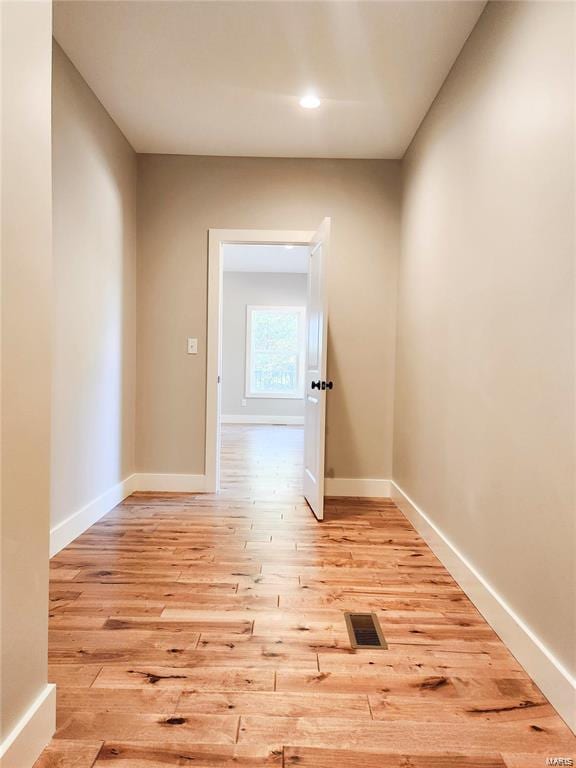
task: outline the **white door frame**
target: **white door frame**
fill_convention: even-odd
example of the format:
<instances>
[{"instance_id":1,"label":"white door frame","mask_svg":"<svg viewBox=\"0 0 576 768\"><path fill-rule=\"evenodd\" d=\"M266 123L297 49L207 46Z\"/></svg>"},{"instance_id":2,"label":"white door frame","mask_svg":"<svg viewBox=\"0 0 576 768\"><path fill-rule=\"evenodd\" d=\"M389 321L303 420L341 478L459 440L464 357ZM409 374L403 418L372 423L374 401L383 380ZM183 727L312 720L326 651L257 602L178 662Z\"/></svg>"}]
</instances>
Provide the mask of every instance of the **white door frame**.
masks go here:
<instances>
[{"instance_id":1,"label":"white door frame","mask_svg":"<svg viewBox=\"0 0 576 768\"><path fill-rule=\"evenodd\" d=\"M225 229L209 229L208 248L208 296L207 319L206 427L205 450L205 490L209 493L215 493L219 491L220 468L220 413L219 378L221 374L222 291L223 269L222 246L227 244L310 245L315 231L294 230Z\"/></svg>"}]
</instances>

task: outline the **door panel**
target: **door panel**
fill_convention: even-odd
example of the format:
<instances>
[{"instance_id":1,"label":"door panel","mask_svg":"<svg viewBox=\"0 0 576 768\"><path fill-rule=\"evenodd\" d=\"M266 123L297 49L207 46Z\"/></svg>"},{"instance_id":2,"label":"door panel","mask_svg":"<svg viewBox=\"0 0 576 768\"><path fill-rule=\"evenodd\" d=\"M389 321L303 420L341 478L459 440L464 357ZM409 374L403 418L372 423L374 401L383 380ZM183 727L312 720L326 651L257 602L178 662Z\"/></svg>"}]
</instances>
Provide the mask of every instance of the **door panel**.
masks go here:
<instances>
[{"instance_id":1,"label":"door panel","mask_svg":"<svg viewBox=\"0 0 576 768\"><path fill-rule=\"evenodd\" d=\"M307 349L305 387L305 437L304 460L304 496L317 518L322 521L324 509L324 470L326 390L321 386L327 377L327 338L328 306L326 282L326 275L330 225L330 219L325 219L311 242L309 261L307 319L306 337Z\"/></svg>"}]
</instances>

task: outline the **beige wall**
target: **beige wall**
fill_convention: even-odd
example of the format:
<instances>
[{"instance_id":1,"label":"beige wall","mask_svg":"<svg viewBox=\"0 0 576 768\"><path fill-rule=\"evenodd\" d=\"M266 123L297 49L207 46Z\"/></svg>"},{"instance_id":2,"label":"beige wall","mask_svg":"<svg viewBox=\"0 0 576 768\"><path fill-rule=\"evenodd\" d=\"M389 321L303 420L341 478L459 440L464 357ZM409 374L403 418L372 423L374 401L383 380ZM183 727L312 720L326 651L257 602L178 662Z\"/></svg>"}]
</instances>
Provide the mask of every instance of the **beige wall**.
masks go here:
<instances>
[{"instance_id":1,"label":"beige wall","mask_svg":"<svg viewBox=\"0 0 576 768\"><path fill-rule=\"evenodd\" d=\"M48 556L50 436L51 297L51 172L50 127L51 11L50 2L3 2L0 6L1 50L1 173L1 431L0 478L1 495L1 553L0 744L36 698L47 688Z\"/></svg>"},{"instance_id":2,"label":"beige wall","mask_svg":"<svg viewBox=\"0 0 576 768\"><path fill-rule=\"evenodd\" d=\"M304 417L304 397L294 399L272 398L246 398L246 332L247 305L306 306L308 274L280 273L223 272L222 358L221 411L223 415L245 416L254 415Z\"/></svg>"},{"instance_id":3,"label":"beige wall","mask_svg":"<svg viewBox=\"0 0 576 768\"><path fill-rule=\"evenodd\" d=\"M52 470L52 526L60 523L134 472L135 372L136 186L136 154L59 46L54 43L53 100L54 285L55 283Z\"/></svg>"},{"instance_id":4,"label":"beige wall","mask_svg":"<svg viewBox=\"0 0 576 768\"><path fill-rule=\"evenodd\" d=\"M399 162L390 161L301 160L140 155L139 161L139 215L137 467L140 472L197 474L204 472L207 272L207 236L209 228L315 229L325 215L332 217L329 287L330 295L329 374L336 384L328 399L327 474L342 477L389 477L391 468L396 272L399 244ZM199 355L186 355L186 336L199 337Z\"/></svg>"},{"instance_id":5,"label":"beige wall","mask_svg":"<svg viewBox=\"0 0 576 768\"><path fill-rule=\"evenodd\" d=\"M574 6L568 3L493 3L488 6L420 129L405 161L395 417L394 479L432 519L565 666L576 672L574 633L575 592L574 319L574 63L572 45Z\"/></svg>"}]
</instances>

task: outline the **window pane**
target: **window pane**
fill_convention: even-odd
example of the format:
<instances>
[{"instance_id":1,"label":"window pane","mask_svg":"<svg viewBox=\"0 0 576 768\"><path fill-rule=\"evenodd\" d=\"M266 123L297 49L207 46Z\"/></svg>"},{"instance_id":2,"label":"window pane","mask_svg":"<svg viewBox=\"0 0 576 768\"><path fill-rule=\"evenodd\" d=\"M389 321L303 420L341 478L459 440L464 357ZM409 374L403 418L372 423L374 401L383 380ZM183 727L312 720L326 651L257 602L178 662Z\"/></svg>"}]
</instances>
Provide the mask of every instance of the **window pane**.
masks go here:
<instances>
[{"instance_id":1,"label":"window pane","mask_svg":"<svg viewBox=\"0 0 576 768\"><path fill-rule=\"evenodd\" d=\"M251 372L251 389L253 393L293 394L297 392L299 384L299 312L269 310L252 310L252 349Z\"/></svg>"}]
</instances>

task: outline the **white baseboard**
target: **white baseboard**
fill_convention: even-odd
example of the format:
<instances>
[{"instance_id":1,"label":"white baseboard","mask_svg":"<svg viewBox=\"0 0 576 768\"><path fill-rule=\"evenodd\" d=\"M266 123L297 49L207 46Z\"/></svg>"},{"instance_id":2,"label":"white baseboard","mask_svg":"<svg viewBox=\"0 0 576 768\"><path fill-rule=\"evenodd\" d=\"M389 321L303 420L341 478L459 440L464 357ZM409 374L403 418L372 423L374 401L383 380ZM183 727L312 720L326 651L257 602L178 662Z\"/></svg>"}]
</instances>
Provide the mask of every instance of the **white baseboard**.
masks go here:
<instances>
[{"instance_id":1,"label":"white baseboard","mask_svg":"<svg viewBox=\"0 0 576 768\"><path fill-rule=\"evenodd\" d=\"M304 425L304 416L286 416L260 415L242 414L240 415L221 415L220 420L222 424L257 424L280 425Z\"/></svg>"},{"instance_id":2,"label":"white baseboard","mask_svg":"<svg viewBox=\"0 0 576 768\"><path fill-rule=\"evenodd\" d=\"M164 492L178 492L201 493L205 491L206 483L206 475L178 474L169 474L137 473L135 476L135 487L132 489L137 491Z\"/></svg>"},{"instance_id":3,"label":"white baseboard","mask_svg":"<svg viewBox=\"0 0 576 768\"><path fill-rule=\"evenodd\" d=\"M203 492L205 488L205 475L169 474L135 473L113 487L51 529L50 534L50 558L55 555L135 491L182 492Z\"/></svg>"},{"instance_id":4,"label":"white baseboard","mask_svg":"<svg viewBox=\"0 0 576 768\"><path fill-rule=\"evenodd\" d=\"M353 478L333 478L327 477L325 480L325 494L329 496L362 497L384 498L390 496L390 481L385 479Z\"/></svg>"},{"instance_id":5,"label":"white baseboard","mask_svg":"<svg viewBox=\"0 0 576 768\"><path fill-rule=\"evenodd\" d=\"M47 684L16 725L0 745L0 763L3 768L31 768L43 750L51 740L56 728L56 686L52 684Z\"/></svg>"},{"instance_id":6,"label":"white baseboard","mask_svg":"<svg viewBox=\"0 0 576 768\"><path fill-rule=\"evenodd\" d=\"M133 474L117 484L85 506L52 528L50 532L50 557L53 556L75 539L122 501L136 489L136 480L137 476Z\"/></svg>"},{"instance_id":7,"label":"white baseboard","mask_svg":"<svg viewBox=\"0 0 576 768\"><path fill-rule=\"evenodd\" d=\"M454 545L434 522L418 507L396 483L392 480L392 496L395 502L485 618L572 730L576 732L576 681L547 647L513 610L499 593L486 580Z\"/></svg>"}]
</instances>

